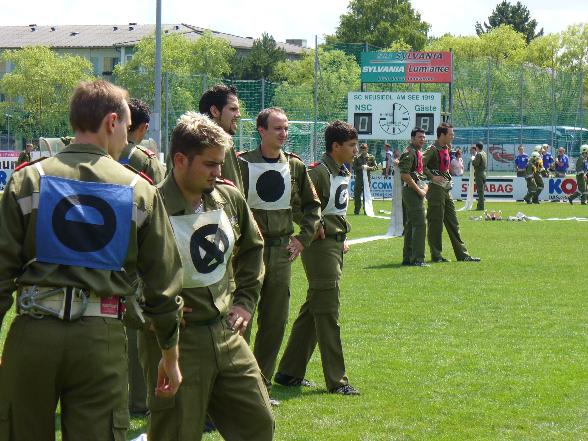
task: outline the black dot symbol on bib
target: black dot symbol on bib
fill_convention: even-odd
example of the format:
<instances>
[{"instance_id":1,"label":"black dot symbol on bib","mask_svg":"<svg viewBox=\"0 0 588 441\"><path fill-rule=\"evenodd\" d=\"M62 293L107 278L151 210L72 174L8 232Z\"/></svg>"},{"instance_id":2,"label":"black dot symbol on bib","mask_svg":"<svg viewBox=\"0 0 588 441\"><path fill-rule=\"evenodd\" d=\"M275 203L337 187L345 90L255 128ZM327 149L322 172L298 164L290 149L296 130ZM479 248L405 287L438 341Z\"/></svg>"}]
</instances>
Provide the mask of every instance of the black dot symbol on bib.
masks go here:
<instances>
[{"instance_id":1,"label":"black dot symbol on bib","mask_svg":"<svg viewBox=\"0 0 588 441\"><path fill-rule=\"evenodd\" d=\"M276 202L284 195L285 187L284 179L280 172L272 169L261 174L258 179L256 185L256 192L263 201L268 202Z\"/></svg>"},{"instance_id":2,"label":"black dot symbol on bib","mask_svg":"<svg viewBox=\"0 0 588 441\"><path fill-rule=\"evenodd\" d=\"M116 231L116 216L114 210L104 199L91 195L70 195L60 200L55 207L52 216L52 226L58 240L67 247L77 252L93 252L103 249L112 239Z\"/></svg>"},{"instance_id":3,"label":"black dot symbol on bib","mask_svg":"<svg viewBox=\"0 0 588 441\"><path fill-rule=\"evenodd\" d=\"M225 232L219 228L218 224L209 224L200 228L193 233L190 242L190 252L193 264L197 271L202 274L208 274L214 271L218 266L224 262L224 252L229 248L229 241ZM207 238L213 236L212 241Z\"/></svg>"},{"instance_id":4,"label":"black dot symbol on bib","mask_svg":"<svg viewBox=\"0 0 588 441\"><path fill-rule=\"evenodd\" d=\"M344 209L347 207L348 199L348 184L341 184L337 189L335 193L335 207L340 210Z\"/></svg>"}]
</instances>

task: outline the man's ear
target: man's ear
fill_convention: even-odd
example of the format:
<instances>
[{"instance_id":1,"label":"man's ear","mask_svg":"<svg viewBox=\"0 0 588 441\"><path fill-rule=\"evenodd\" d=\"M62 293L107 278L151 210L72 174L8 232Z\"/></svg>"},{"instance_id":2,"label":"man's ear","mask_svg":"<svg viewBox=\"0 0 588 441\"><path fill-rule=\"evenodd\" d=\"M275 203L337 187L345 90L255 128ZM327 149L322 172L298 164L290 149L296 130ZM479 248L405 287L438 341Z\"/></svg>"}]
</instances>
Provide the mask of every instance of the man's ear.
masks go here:
<instances>
[{"instance_id":1,"label":"man's ear","mask_svg":"<svg viewBox=\"0 0 588 441\"><path fill-rule=\"evenodd\" d=\"M119 118L117 114L115 112L111 112L106 115L103 120L103 124L106 129L107 133L112 133L114 130L116 122Z\"/></svg>"},{"instance_id":2,"label":"man's ear","mask_svg":"<svg viewBox=\"0 0 588 441\"><path fill-rule=\"evenodd\" d=\"M221 111L214 105L210 107L210 114L211 114L213 118L219 118L221 114Z\"/></svg>"}]
</instances>

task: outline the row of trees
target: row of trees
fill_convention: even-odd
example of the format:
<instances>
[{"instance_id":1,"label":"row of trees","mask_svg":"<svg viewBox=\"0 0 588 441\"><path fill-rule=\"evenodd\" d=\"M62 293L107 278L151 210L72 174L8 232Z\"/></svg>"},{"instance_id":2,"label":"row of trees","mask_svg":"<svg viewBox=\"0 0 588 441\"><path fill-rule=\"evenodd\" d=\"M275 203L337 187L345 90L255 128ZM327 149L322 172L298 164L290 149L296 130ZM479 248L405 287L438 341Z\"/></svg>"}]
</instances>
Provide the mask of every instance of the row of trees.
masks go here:
<instances>
[{"instance_id":1,"label":"row of trees","mask_svg":"<svg viewBox=\"0 0 588 441\"><path fill-rule=\"evenodd\" d=\"M454 50L456 63L468 62L467 68L456 65L456 101L469 116L467 122L476 124L487 119L492 109L483 105L488 93L484 88L489 58L494 64L493 72L505 71L492 77L492 87L497 91L501 83L507 91L512 79L506 79L513 66L525 65L527 70L549 77L551 70L571 72L588 71L588 23L575 25L558 34L543 35L543 30L536 31L537 23L530 18L529 11L519 3L511 5L505 1L499 4L486 24L476 24L477 36L445 36L427 40L429 26L411 6L409 0L351 0L347 13L341 16L341 22L334 35L326 37L326 44L319 48L318 112L321 118L345 117L347 92L359 89L359 66L347 43L361 41L390 50ZM205 33L194 42L180 35L163 35L163 71L168 73L171 121L182 111L195 108L203 88L224 78L251 80L264 78L274 83L271 87L255 84L239 83L245 106L253 115L261 105L273 104L283 106L297 119L311 119L314 90L314 51L308 51L299 60L286 60L286 54L267 33L255 41L247 57L239 57L227 41L215 37L210 33ZM70 91L79 80L92 78L92 66L86 59L67 55L59 56L47 48L38 47L4 52L2 59L13 63L15 69L0 80L0 92L8 99L0 105L6 111L17 109L13 123L19 131L29 137L40 128L46 133L57 134L67 130L67 102ZM152 102L153 92L155 42L153 37L140 41L131 60L123 66L118 64L114 71L114 80L129 90L132 95ZM549 94L548 85L532 90L532 80L528 78L524 99L530 102L536 94Z\"/></svg>"}]
</instances>

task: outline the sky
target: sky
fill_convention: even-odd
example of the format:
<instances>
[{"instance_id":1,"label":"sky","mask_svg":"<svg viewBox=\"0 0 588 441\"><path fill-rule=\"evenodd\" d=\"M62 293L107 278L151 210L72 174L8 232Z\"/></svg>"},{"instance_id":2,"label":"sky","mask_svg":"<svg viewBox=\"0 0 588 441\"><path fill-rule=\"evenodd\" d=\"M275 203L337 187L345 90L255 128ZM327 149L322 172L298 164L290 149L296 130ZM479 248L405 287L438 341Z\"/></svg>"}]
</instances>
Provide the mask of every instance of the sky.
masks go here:
<instances>
[{"instance_id":1,"label":"sky","mask_svg":"<svg viewBox=\"0 0 588 441\"><path fill-rule=\"evenodd\" d=\"M324 39L324 35L334 33L339 22L339 17L347 11L349 0L304 0L276 2L257 0L215 0L209 1L162 0L162 23L185 23L226 33L247 37L259 38L264 31L279 41L294 38L306 39L309 47L314 47L314 35L318 36L319 45ZM5 2L0 13L0 26L21 25L98 24L155 23L155 0L99 0L89 7L89 2L76 0L28 0L22 3L17 1ZM456 35L475 35L474 25L476 21L484 22L500 0L412 0L413 7L421 13L421 18L432 26L429 35L440 36L448 32ZM580 21L588 22L588 0L565 0L560 2L551 0L527 0L523 1L539 24L538 29L543 27L546 33L559 32Z\"/></svg>"}]
</instances>

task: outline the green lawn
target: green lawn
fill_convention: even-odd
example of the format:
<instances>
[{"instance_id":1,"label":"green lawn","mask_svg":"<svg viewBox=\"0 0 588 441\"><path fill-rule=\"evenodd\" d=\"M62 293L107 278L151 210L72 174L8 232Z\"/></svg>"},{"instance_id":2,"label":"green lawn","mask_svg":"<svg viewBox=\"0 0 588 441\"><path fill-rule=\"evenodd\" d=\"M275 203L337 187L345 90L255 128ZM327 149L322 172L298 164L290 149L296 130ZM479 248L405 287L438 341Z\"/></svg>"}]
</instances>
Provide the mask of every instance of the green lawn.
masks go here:
<instances>
[{"instance_id":1,"label":"green lawn","mask_svg":"<svg viewBox=\"0 0 588 441\"><path fill-rule=\"evenodd\" d=\"M452 262L425 268L401 267L402 238L355 245L346 257L341 297L341 325L347 369L352 384L363 393L358 397L342 397L326 394L318 353L311 360L307 377L320 385L315 389L294 390L275 385L273 395L283 402L276 409L276 440L312 441L431 440L588 440L588 300L586 284L586 236L588 224L574 221L510 222L475 222L468 219L477 212L458 213L464 239L471 254L483 258L481 263ZM588 207L555 203L532 205L520 203L487 203L489 209L501 209L506 216L521 212L540 217L588 216ZM387 221L350 215L353 239L386 232ZM305 296L306 284L301 264L296 262L293 279L291 322ZM133 420L130 438L144 431L144 420ZM455 259L445 236L445 257ZM390 202L376 202L376 209L389 209ZM220 435L205 435L205 440L221 440Z\"/></svg>"}]
</instances>

